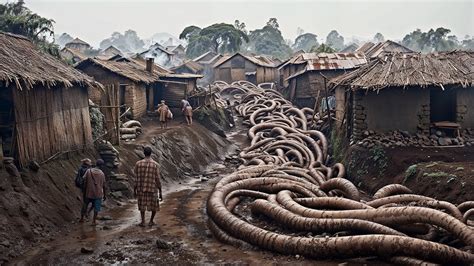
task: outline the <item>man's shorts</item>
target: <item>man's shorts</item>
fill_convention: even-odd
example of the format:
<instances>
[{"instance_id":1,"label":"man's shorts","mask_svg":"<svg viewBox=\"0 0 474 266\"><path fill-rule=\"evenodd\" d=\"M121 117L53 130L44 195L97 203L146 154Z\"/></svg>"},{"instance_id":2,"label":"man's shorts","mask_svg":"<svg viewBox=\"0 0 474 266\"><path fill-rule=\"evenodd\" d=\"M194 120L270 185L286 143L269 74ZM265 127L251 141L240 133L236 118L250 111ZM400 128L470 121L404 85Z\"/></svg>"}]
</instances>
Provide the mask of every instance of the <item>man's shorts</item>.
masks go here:
<instances>
[{"instance_id":1,"label":"man's shorts","mask_svg":"<svg viewBox=\"0 0 474 266\"><path fill-rule=\"evenodd\" d=\"M96 212L100 212L102 203L102 199L101 198L95 199L87 198L86 206L87 204L88 206L90 202L94 208L95 213Z\"/></svg>"}]
</instances>

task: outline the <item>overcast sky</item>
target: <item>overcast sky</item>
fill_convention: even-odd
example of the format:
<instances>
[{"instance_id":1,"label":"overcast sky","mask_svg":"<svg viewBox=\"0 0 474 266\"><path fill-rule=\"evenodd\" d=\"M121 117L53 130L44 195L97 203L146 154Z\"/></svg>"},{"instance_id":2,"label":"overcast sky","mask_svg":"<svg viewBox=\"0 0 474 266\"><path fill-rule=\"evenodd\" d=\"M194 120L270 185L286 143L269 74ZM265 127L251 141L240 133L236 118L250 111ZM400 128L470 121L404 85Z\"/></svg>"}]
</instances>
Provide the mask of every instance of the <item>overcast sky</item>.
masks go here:
<instances>
[{"instance_id":1,"label":"overcast sky","mask_svg":"<svg viewBox=\"0 0 474 266\"><path fill-rule=\"evenodd\" d=\"M474 35L474 0L416 0L412 1L366 0L335 0L319 1L283 0L271 1L267 0L237 1L222 0L218 1L180 0L171 1L155 0L127 0L25 0L28 7L41 15L56 20L55 29L56 34L67 32L75 37L79 37L95 46L114 31L136 30L141 38L148 38L155 33L166 32L178 36L182 29L190 24L202 27L219 22L233 23L235 19L245 22L248 30L262 27L270 17L277 17L284 38L295 39L298 26L306 32L312 32L323 38L334 28L345 37L355 36L371 38L377 32L381 32L389 39L400 40L407 33L417 28L425 30L442 26L449 28L458 37L463 38L466 34Z\"/></svg>"}]
</instances>

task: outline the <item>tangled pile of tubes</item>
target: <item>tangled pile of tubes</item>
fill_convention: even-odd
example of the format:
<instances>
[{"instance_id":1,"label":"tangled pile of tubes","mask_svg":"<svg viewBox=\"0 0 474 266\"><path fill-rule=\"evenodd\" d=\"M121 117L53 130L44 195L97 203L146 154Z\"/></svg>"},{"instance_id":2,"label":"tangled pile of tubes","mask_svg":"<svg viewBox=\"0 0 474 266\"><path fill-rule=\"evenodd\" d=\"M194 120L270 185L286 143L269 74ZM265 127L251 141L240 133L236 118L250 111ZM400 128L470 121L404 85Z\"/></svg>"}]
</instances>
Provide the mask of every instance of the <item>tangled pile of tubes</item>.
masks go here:
<instances>
[{"instance_id":1,"label":"tangled pile of tubes","mask_svg":"<svg viewBox=\"0 0 474 266\"><path fill-rule=\"evenodd\" d=\"M248 134L251 144L240 153L243 164L236 172L222 178L216 185L208 199L207 206L209 228L219 241L242 247L252 245L263 249L285 254L298 255L318 259L336 259L369 258L390 263L407 264L474 264L474 228L468 224L469 216L474 216L474 200L457 205L415 194L405 186L394 184L383 187L372 196L363 195L355 185L345 178L344 166L339 163L327 167L328 141L322 133L311 129L309 118L312 114L307 110L296 108L267 84L255 86L247 82L237 82L230 85L220 82L221 97L235 100L237 112L250 127Z\"/></svg>"}]
</instances>

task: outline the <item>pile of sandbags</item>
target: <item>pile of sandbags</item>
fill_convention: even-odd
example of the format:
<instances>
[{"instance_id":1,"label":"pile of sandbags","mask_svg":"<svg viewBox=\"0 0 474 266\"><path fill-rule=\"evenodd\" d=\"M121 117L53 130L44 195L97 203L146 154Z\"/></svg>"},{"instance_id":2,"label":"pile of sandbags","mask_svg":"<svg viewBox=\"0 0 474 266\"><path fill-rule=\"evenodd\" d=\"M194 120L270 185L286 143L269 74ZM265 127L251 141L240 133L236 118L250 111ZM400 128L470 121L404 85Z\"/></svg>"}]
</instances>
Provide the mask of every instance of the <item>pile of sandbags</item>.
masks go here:
<instances>
[{"instance_id":1,"label":"pile of sandbags","mask_svg":"<svg viewBox=\"0 0 474 266\"><path fill-rule=\"evenodd\" d=\"M98 151L100 156L102 160L104 160L106 166L111 169L116 168L118 167L119 163L119 158L118 160L119 153L113 146L110 142L106 141L104 141L98 144Z\"/></svg>"},{"instance_id":2,"label":"pile of sandbags","mask_svg":"<svg viewBox=\"0 0 474 266\"><path fill-rule=\"evenodd\" d=\"M127 142L130 141L134 141L142 132L142 126L140 122L136 120L131 120L122 124L122 126L120 130L121 139Z\"/></svg>"}]
</instances>

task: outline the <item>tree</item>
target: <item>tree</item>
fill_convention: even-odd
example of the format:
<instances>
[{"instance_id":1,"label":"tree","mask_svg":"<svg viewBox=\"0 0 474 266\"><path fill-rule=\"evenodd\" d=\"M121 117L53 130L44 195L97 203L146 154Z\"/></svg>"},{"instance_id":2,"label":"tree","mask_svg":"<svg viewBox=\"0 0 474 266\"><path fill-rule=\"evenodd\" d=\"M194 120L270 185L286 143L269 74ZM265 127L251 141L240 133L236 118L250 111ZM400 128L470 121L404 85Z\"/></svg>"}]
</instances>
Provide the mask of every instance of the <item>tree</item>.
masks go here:
<instances>
[{"instance_id":1,"label":"tree","mask_svg":"<svg viewBox=\"0 0 474 266\"><path fill-rule=\"evenodd\" d=\"M384 42L385 40L384 36L379 32L377 33L376 33L373 39L374 42L377 43Z\"/></svg>"},{"instance_id":2,"label":"tree","mask_svg":"<svg viewBox=\"0 0 474 266\"><path fill-rule=\"evenodd\" d=\"M243 32L247 35L248 33L246 29L246 24L243 22L238 21L240 20L235 20L234 25L235 28Z\"/></svg>"},{"instance_id":3,"label":"tree","mask_svg":"<svg viewBox=\"0 0 474 266\"><path fill-rule=\"evenodd\" d=\"M110 37L101 41L100 46L101 49L105 49L112 45L122 51L135 52L141 52L143 49L145 44L143 40L138 37L137 33L133 30L129 29L122 34L118 32L113 32Z\"/></svg>"},{"instance_id":4,"label":"tree","mask_svg":"<svg viewBox=\"0 0 474 266\"><path fill-rule=\"evenodd\" d=\"M306 52L310 51L313 46L319 46L319 44L317 40L317 35L310 33L307 33L300 35L296 38L293 46L293 50L297 51L298 50L303 50Z\"/></svg>"},{"instance_id":5,"label":"tree","mask_svg":"<svg viewBox=\"0 0 474 266\"><path fill-rule=\"evenodd\" d=\"M214 24L205 28L201 29L195 26L189 26L185 28L178 38L188 40L188 45L186 53L189 58L198 56L207 51L213 51L219 53L235 52L239 51L242 44L249 41L249 39L245 32L237 28L233 25L224 23L217 23L219 24ZM242 25L239 21L239 27L245 27L245 24Z\"/></svg>"},{"instance_id":6,"label":"tree","mask_svg":"<svg viewBox=\"0 0 474 266\"><path fill-rule=\"evenodd\" d=\"M461 43L461 49L463 50L467 50L474 51L474 38L468 35L466 35Z\"/></svg>"},{"instance_id":7,"label":"tree","mask_svg":"<svg viewBox=\"0 0 474 266\"><path fill-rule=\"evenodd\" d=\"M344 47L344 37L339 34L336 30L332 30L328 35L326 39L326 45L330 46L331 47L337 51L342 50Z\"/></svg>"},{"instance_id":8,"label":"tree","mask_svg":"<svg viewBox=\"0 0 474 266\"><path fill-rule=\"evenodd\" d=\"M437 51L448 51L456 49L462 47L456 36L452 35L448 35L452 30L441 27L435 30L431 29L427 32L423 32L419 29L416 30L406 35L402 40L402 44L415 51L419 51L425 53Z\"/></svg>"},{"instance_id":9,"label":"tree","mask_svg":"<svg viewBox=\"0 0 474 266\"><path fill-rule=\"evenodd\" d=\"M254 53L258 54L262 54L275 57L282 59L285 59L291 55L292 51L290 47L286 42L281 33L278 22L276 18L270 18L269 20L263 28L250 31L249 36L250 41L248 44L247 50Z\"/></svg>"},{"instance_id":10,"label":"tree","mask_svg":"<svg viewBox=\"0 0 474 266\"><path fill-rule=\"evenodd\" d=\"M54 20L45 18L33 12L25 6L24 0L20 0L16 2L8 2L4 4L0 4L0 31L8 32L25 36L31 40L42 50L55 56L59 57L59 47L55 44L48 41L48 37L52 37L54 41Z\"/></svg>"},{"instance_id":11,"label":"tree","mask_svg":"<svg viewBox=\"0 0 474 266\"><path fill-rule=\"evenodd\" d=\"M299 36L304 34L304 30L300 27L297 27L296 33L298 37Z\"/></svg>"},{"instance_id":12,"label":"tree","mask_svg":"<svg viewBox=\"0 0 474 266\"><path fill-rule=\"evenodd\" d=\"M74 38L70 35L67 33L63 33L58 37L54 39L56 39L55 41L58 45L62 47L66 44L73 40Z\"/></svg>"},{"instance_id":13,"label":"tree","mask_svg":"<svg viewBox=\"0 0 474 266\"><path fill-rule=\"evenodd\" d=\"M323 43L324 44L322 44L318 46L313 46L310 51L310 52L315 53L332 53L336 52L336 50L329 46Z\"/></svg>"}]
</instances>

